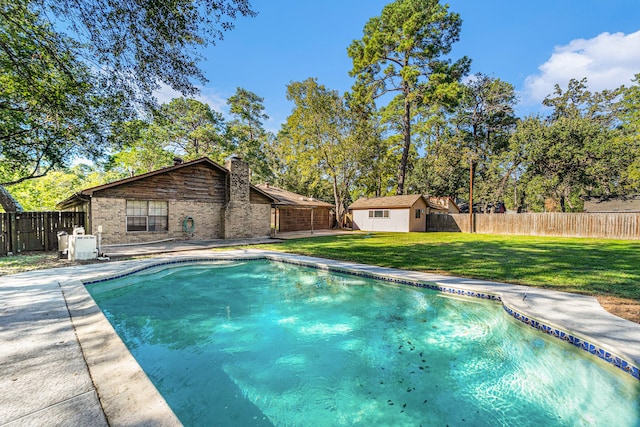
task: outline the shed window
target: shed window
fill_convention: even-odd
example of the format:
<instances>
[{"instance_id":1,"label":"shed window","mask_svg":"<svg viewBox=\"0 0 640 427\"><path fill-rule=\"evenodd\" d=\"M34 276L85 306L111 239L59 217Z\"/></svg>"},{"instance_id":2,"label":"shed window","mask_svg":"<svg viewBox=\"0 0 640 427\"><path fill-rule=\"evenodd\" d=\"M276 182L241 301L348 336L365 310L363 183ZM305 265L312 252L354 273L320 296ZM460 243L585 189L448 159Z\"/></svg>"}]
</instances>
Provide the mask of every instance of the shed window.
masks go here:
<instances>
[{"instance_id":1,"label":"shed window","mask_svg":"<svg viewBox=\"0 0 640 427\"><path fill-rule=\"evenodd\" d=\"M127 222L127 232L140 231L168 231L168 202L164 201L146 201L128 200L126 208Z\"/></svg>"},{"instance_id":2,"label":"shed window","mask_svg":"<svg viewBox=\"0 0 640 427\"><path fill-rule=\"evenodd\" d=\"M415 218L417 219L421 218L421 209L415 209Z\"/></svg>"},{"instance_id":3,"label":"shed window","mask_svg":"<svg viewBox=\"0 0 640 427\"><path fill-rule=\"evenodd\" d=\"M389 210L370 210L369 213L369 218L389 218Z\"/></svg>"}]
</instances>

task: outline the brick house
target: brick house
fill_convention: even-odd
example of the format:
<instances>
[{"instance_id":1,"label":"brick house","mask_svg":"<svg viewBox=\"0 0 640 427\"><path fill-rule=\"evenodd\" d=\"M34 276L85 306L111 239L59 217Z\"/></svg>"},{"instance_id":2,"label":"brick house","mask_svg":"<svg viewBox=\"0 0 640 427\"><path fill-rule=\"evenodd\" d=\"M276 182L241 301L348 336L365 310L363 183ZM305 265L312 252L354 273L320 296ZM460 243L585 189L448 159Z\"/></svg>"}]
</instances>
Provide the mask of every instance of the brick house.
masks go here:
<instances>
[{"instance_id":1,"label":"brick house","mask_svg":"<svg viewBox=\"0 0 640 427\"><path fill-rule=\"evenodd\" d=\"M237 156L232 156L224 167L205 157L147 173L83 190L58 204L58 209L87 212L86 232L93 235L102 229L102 243L106 245L112 244L141 243L168 239L185 240L189 239L200 240L242 238L269 236L271 204L276 201L270 196L249 183L249 165Z\"/></svg>"},{"instance_id":2,"label":"brick house","mask_svg":"<svg viewBox=\"0 0 640 427\"><path fill-rule=\"evenodd\" d=\"M314 198L300 195L280 188L274 187L267 183L257 185L258 188L278 201L273 204L271 220L272 227L278 232L303 231L310 231L328 229L332 228L333 218L332 211L333 205Z\"/></svg>"}]
</instances>

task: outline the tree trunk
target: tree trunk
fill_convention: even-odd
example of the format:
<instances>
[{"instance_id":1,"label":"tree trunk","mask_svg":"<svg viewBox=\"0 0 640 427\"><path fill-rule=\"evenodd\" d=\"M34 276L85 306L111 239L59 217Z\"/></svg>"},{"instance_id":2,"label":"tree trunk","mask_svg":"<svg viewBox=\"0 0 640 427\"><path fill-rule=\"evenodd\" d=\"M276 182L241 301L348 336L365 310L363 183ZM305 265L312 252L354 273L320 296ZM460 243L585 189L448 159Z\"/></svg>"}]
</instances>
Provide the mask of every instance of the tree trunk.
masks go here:
<instances>
[{"instance_id":1,"label":"tree trunk","mask_svg":"<svg viewBox=\"0 0 640 427\"><path fill-rule=\"evenodd\" d=\"M505 192L505 189L511 175L519 164L515 164L510 168L509 168L505 174L500 181L500 182L493 194L492 200L494 203L499 202ZM514 209L518 207L515 204L515 196L514 199ZM494 211L495 209L495 204L494 205Z\"/></svg>"},{"instance_id":2,"label":"tree trunk","mask_svg":"<svg viewBox=\"0 0 640 427\"><path fill-rule=\"evenodd\" d=\"M343 224L344 208L340 197L338 193L338 187L337 180L335 176L333 176L332 183L334 198L335 206L336 220L338 224L338 228L343 229Z\"/></svg>"},{"instance_id":3,"label":"tree trunk","mask_svg":"<svg viewBox=\"0 0 640 427\"><path fill-rule=\"evenodd\" d=\"M408 89L408 85L404 90L405 96L404 102L403 125L403 134L404 146L398 176L398 182L396 195L405 195L405 190L404 186L411 142L411 131L410 127L411 121L411 113Z\"/></svg>"},{"instance_id":4,"label":"tree trunk","mask_svg":"<svg viewBox=\"0 0 640 427\"><path fill-rule=\"evenodd\" d=\"M14 199L4 186L0 185L0 204L7 213L22 212L23 210L22 206Z\"/></svg>"},{"instance_id":5,"label":"tree trunk","mask_svg":"<svg viewBox=\"0 0 640 427\"><path fill-rule=\"evenodd\" d=\"M473 162L474 161L470 160L469 186L469 232L472 233L474 232L474 226L473 221L474 217L473 206L473 183L474 173Z\"/></svg>"}]
</instances>

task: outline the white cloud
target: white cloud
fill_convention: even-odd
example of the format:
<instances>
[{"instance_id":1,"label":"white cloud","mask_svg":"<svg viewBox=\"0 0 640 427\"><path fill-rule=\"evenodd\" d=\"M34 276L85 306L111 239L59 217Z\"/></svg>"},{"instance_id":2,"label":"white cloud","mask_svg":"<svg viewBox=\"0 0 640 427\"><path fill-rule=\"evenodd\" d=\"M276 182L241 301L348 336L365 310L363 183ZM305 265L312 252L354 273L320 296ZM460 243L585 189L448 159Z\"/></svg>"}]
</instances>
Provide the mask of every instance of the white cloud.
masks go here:
<instances>
[{"instance_id":1,"label":"white cloud","mask_svg":"<svg viewBox=\"0 0 640 427\"><path fill-rule=\"evenodd\" d=\"M225 113L227 107L226 103L226 99L221 96L211 89L199 87L200 93L192 98L195 99L210 106L212 110L222 113ZM172 99L182 97L183 95L177 91L174 90L166 85L162 84L159 90L154 92L154 95L160 104L169 103Z\"/></svg>"},{"instance_id":2,"label":"white cloud","mask_svg":"<svg viewBox=\"0 0 640 427\"><path fill-rule=\"evenodd\" d=\"M629 85L635 74L640 73L640 31L626 35L622 33L611 34L606 32L591 39L577 39L564 46L556 46L552 55L547 61L538 68L540 73L528 76L525 80L523 98L526 103L541 103L546 96L552 94L556 84L565 90L570 79L578 79L587 78L588 89L593 92L601 91L605 89L614 89L622 85Z\"/></svg>"}]
</instances>

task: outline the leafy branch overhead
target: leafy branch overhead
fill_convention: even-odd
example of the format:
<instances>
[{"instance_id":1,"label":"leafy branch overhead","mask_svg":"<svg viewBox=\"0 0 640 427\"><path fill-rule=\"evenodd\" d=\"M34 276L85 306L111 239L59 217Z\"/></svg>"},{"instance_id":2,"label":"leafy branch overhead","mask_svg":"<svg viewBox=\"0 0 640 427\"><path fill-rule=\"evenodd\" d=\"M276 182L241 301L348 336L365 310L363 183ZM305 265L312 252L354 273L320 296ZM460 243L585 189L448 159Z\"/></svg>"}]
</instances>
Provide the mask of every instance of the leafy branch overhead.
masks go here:
<instances>
[{"instance_id":1,"label":"leafy branch overhead","mask_svg":"<svg viewBox=\"0 0 640 427\"><path fill-rule=\"evenodd\" d=\"M66 159L76 156L94 157L102 154L105 147L109 124L116 111L127 115L127 110L119 97L107 94L99 85L88 65L78 59L78 43L55 32L50 24L18 2L10 4L4 3L0 10L0 16L3 25L0 29L0 126L0 181L9 184L46 174L49 170L64 163Z\"/></svg>"},{"instance_id":2,"label":"leafy branch overhead","mask_svg":"<svg viewBox=\"0 0 640 427\"><path fill-rule=\"evenodd\" d=\"M41 176L77 157L96 158L103 155L112 136L112 125L127 121L155 108L153 92L163 84L188 95L196 92L195 82L207 81L198 65L198 48L221 40L225 31L231 30L236 17L256 15L247 0L15 0L0 2L0 161L0 182L6 185Z\"/></svg>"},{"instance_id":3,"label":"leafy branch overhead","mask_svg":"<svg viewBox=\"0 0 640 427\"><path fill-rule=\"evenodd\" d=\"M224 32L234 29L233 21L240 16L256 16L247 0L39 0L35 3L44 14L50 11L59 23L68 24L86 48L84 57L111 75L112 82L129 90L129 94L139 94L143 101L151 101L152 92L164 84L186 95L194 95L197 91L193 84L193 79L205 83L206 79L198 65L200 58L198 48L223 40Z\"/></svg>"}]
</instances>

